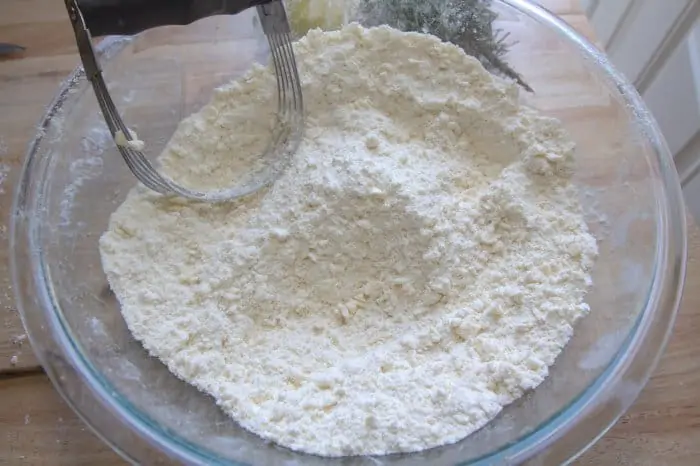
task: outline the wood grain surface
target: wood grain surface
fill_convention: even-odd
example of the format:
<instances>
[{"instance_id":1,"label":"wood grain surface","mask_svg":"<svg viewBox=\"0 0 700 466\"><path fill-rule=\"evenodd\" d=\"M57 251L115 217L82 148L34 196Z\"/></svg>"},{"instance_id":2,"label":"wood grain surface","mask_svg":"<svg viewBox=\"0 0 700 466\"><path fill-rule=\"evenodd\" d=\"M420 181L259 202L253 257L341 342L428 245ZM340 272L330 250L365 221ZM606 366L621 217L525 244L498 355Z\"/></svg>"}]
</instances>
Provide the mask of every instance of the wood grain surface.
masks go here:
<instances>
[{"instance_id":1,"label":"wood grain surface","mask_svg":"<svg viewBox=\"0 0 700 466\"><path fill-rule=\"evenodd\" d=\"M700 230L689 220L689 264L684 299L671 342L652 379L628 414L606 435L576 462L580 465L700 465L700 340L697 336L700 331ZM21 465L120 465L125 463L92 433L84 425L59 397L41 371L28 343L16 309L8 268L8 247L0 248L0 401L0 464ZM26 148L37 123L61 82L77 64L71 29L64 12L63 2L52 0L1 0L0 5L0 42L14 42L27 47L26 52L15 57L0 59L0 241L7 243L8 221L12 196ZM585 35L592 39L592 31L576 0L540 0L543 5L561 16Z\"/></svg>"}]
</instances>

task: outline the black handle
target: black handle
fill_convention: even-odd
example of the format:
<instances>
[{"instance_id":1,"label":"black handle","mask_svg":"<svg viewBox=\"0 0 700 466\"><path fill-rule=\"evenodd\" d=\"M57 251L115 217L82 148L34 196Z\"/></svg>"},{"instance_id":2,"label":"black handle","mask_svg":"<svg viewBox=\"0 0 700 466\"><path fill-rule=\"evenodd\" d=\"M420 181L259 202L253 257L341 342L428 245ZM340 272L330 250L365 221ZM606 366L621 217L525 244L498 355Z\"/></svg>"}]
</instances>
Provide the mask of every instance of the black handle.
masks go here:
<instances>
[{"instance_id":1,"label":"black handle","mask_svg":"<svg viewBox=\"0 0 700 466\"><path fill-rule=\"evenodd\" d=\"M92 36L113 35L132 35L147 29L167 25L185 25L202 18L219 14L236 14L250 7L269 3L273 0L76 0L85 20L86 25Z\"/></svg>"}]
</instances>

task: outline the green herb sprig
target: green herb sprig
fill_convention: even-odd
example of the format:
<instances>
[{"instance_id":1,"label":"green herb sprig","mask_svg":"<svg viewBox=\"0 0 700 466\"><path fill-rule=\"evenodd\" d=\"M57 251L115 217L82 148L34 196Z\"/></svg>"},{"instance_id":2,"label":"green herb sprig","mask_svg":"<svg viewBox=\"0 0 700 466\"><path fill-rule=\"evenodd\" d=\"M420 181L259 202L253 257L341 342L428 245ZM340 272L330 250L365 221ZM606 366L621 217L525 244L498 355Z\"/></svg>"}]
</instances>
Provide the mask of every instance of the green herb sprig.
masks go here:
<instances>
[{"instance_id":1,"label":"green herb sprig","mask_svg":"<svg viewBox=\"0 0 700 466\"><path fill-rule=\"evenodd\" d=\"M494 23L498 16L491 8L491 0L360 0L359 15L366 26L374 26L385 24L404 31L428 33L436 36L445 41L459 46L468 54L478 59L486 69L514 80L525 89L532 92L531 88L515 70L507 64L504 58L510 45L507 40L508 34L495 27Z\"/></svg>"}]
</instances>

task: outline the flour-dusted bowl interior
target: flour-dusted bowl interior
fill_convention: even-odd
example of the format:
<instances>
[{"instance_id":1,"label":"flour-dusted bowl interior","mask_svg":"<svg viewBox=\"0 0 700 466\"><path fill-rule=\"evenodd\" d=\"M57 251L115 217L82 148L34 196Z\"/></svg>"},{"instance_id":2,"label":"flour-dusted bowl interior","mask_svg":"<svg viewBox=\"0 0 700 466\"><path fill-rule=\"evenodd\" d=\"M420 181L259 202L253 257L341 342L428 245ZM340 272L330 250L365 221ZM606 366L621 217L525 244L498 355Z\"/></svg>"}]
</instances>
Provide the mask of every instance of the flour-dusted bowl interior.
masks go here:
<instances>
[{"instance_id":1,"label":"flour-dusted bowl interior","mask_svg":"<svg viewBox=\"0 0 700 466\"><path fill-rule=\"evenodd\" d=\"M66 81L41 124L39 133L30 148L15 199L12 230L13 276L21 313L34 349L57 389L78 413L106 441L125 457L146 465L169 458L192 464L513 464L528 460L556 465L577 455L607 430L632 402L646 381L666 341L680 299L685 263L685 226L680 189L672 162L657 128L635 92L597 50L561 22L539 8L517 0L494 1L499 24L515 42L507 59L536 92L523 94L523 99L546 114L560 119L577 144L575 178L590 230L598 241L600 255L593 271L594 284L587 297L592 312L577 324L573 338L557 360L544 383L513 404L482 429L458 443L412 454L328 459L279 448L242 429L203 394L171 374L161 362L149 356L128 331L102 269L97 243L112 213L136 183L115 148L85 77L78 71ZM250 10L235 17L205 19L187 27L153 29L133 38L107 38L97 46L111 92L127 123L147 141L147 156L157 157L181 120L207 102L214 87L237 77L268 56L267 44Z\"/></svg>"}]
</instances>

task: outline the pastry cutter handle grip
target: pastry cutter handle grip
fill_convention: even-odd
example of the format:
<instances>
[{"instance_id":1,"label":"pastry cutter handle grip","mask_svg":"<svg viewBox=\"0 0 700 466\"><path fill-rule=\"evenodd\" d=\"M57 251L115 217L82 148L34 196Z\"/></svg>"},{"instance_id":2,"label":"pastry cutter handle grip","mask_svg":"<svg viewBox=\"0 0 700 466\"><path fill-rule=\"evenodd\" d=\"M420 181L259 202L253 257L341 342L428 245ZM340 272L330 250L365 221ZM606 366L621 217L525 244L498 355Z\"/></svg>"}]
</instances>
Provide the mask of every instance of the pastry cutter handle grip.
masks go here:
<instances>
[{"instance_id":1,"label":"pastry cutter handle grip","mask_svg":"<svg viewBox=\"0 0 700 466\"><path fill-rule=\"evenodd\" d=\"M79 9L82 15L85 26L93 36L114 35L132 35L150 28L169 25L184 25L189 24L199 19L220 14L236 14L248 8L269 3L272 0L65 0L68 8L74 7Z\"/></svg>"}]
</instances>

